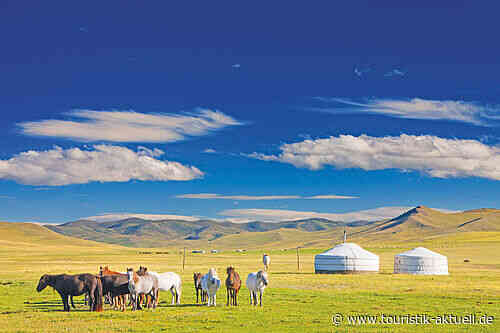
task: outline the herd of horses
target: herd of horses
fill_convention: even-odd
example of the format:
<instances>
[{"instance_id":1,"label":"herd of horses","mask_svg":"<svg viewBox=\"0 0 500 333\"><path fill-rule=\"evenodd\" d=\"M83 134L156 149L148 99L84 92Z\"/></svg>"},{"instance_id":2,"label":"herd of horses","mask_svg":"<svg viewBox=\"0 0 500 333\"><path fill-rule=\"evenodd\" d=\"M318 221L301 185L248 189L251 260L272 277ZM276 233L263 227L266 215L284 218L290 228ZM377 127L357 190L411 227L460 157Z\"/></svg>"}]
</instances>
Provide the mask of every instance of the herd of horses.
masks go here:
<instances>
[{"instance_id":1,"label":"herd of horses","mask_svg":"<svg viewBox=\"0 0 500 333\"><path fill-rule=\"evenodd\" d=\"M157 273L142 266L136 271L132 268L127 268L127 272L120 272L112 271L107 266L99 268L99 274L86 273L73 275L62 274L56 275L44 274L40 279L36 289L39 293L48 286L57 291L61 297L65 311L70 311L70 302L74 309L73 296L85 295L85 303L88 303L90 311L103 311L103 305L106 301L116 310L125 311L127 306L131 306L132 310L140 310L144 306L148 308L157 308L159 301L159 290L170 291L172 295L172 305L179 305L182 292L182 282L180 276L173 272ZM221 281L218 276L215 268L210 268L208 272L203 275L199 272L193 273L194 286L196 293L196 304L205 303L209 306L216 306L216 295L221 286ZM246 285L250 293L250 305L262 305L262 295L269 282L267 272L270 261L269 256L265 254L262 259L266 271L262 270L248 274ZM225 283L227 291L227 306L238 306L238 295L242 282L234 267L230 266L226 270L227 276Z\"/></svg>"}]
</instances>

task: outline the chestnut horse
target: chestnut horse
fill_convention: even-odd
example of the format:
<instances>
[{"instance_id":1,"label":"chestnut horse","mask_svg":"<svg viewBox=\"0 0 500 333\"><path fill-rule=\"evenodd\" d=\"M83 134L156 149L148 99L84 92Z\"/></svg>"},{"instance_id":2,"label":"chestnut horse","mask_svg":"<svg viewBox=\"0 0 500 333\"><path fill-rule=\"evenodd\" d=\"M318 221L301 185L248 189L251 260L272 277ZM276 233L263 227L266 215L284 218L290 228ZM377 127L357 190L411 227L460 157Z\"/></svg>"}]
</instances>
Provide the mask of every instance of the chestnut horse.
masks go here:
<instances>
[{"instance_id":1,"label":"chestnut horse","mask_svg":"<svg viewBox=\"0 0 500 333\"><path fill-rule=\"evenodd\" d=\"M207 293L202 288L201 282L202 276L202 274L198 272L196 272L193 275L194 285L196 292L197 301L196 299L197 305L199 302L199 294L201 291L201 303L205 302L207 299Z\"/></svg>"},{"instance_id":2,"label":"chestnut horse","mask_svg":"<svg viewBox=\"0 0 500 333\"><path fill-rule=\"evenodd\" d=\"M64 274L54 275L44 274L40 279L36 289L39 293L48 286L52 287L54 289L60 294L64 307L64 311L70 312L69 297L72 296L79 296L85 293L88 293L89 299L90 311L102 311L103 307L103 303L102 284L100 278L92 274L84 273L85 274L71 275Z\"/></svg>"},{"instance_id":3,"label":"chestnut horse","mask_svg":"<svg viewBox=\"0 0 500 333\"><path fill-rule=\"evenodd\" d=\"M125 274L109 270L108 266L100 267L99 275L103 286L103 293L110 296L114 310L120 307L121 311L125 311L126 301L126 295L129 294L128 285L128 276Z\"/></svg>"},{"instance_id":4,"label":"chestnut horse","mask_svg":"<svg viewBox=\"0 0 500 333\"><path fill-rule=\"evenodd\" d=\"M227 287L227 306L232 305L237 306L237 295L241 287L241 281L239 275L235 270L234 267L231 266L227 268L226 289Z\"/></svg>"}]
</instances>

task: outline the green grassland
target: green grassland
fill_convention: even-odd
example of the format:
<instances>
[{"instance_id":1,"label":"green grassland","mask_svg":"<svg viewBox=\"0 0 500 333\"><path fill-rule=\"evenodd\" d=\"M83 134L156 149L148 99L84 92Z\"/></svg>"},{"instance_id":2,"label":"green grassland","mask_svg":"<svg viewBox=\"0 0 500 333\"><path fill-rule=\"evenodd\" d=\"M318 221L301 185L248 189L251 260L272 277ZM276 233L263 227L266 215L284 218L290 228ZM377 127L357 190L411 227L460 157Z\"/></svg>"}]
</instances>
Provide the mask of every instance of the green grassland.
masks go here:
<instances>
[{"instance_id":1,"label":"green grassland","mask_svg":"<svg viewBox=\"0 0 500 333\"><path fill-rule=\"evenodd\" d=\"M356 243L381 256L381 272L377 274L347 275L314 275L313 256L334 245L322 239L320 247L307 247L300 250L300 270L297 269L296 252L292 248L300 239L300 232L289 230L281 231L281 240L265 239L266 247L258 250L251 246L245 253L234 253L234 240L242 248L259 241L258 236L267 237L265 233L253 233L246 244L243 239L220 240L216 247L222 252L214 254L187 254L184 272L179 248L141 249L99 243L67 237L33 224L0 224L0 332L198 332L207 329L212 332L414 332L500 332L500 232L468 231L424 237L420 240L412 239L357 237ZM129 267L147 266L150 270L179 272L183 280L182 306L170 306L170 293L161 292L159 308L152 310L117 312L106 305L103 313L89 313L83 303L83 297L77 298L77 309L69 313L63 313L59 296L49 288L39 293L34 289L42 273L68 273L97 272L98 267L105 264L114 270L122 271ZM234 264L244 280L248 273L262 268L261 256L264 251L271 254L270 286L266 289L263 308L249 306L249 292L243 286L239 299L240 307L225 307L226 290L219 290L217 307L196 306L192 278L193 271L206 272L209 267L216 267L223 281L226 266ZM333 326L331 318L336 312L345 316L360 314L388 314L392 315L425 314L432 316L444 314L466 315L472 313L494 315L493 325L392 325L384 324L350 325L344 322L338 326ZM393 255L416 246L424 246L448 256L450 276L392 275Z\"/></svg>"}]
</instances>

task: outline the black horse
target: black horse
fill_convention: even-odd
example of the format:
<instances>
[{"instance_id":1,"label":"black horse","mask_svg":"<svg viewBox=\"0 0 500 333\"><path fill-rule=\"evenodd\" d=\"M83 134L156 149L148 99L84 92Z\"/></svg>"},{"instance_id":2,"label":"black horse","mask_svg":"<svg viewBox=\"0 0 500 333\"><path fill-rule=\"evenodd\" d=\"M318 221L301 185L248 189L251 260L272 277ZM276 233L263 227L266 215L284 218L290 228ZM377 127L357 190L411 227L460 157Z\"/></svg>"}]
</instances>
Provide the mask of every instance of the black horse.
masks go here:
<instances>
[{"instance_id":1,"label":"black horse","mask_svg":"<svg viewBox=\"0 0 500 333\"><path fill-rule=\"evenodd\" d=\"M126 295L130 293L128 283L128 276L123 274L117 274L113 275L107 275L99 276L101 281L102 285L103 294L109 295L114 302L119 302L119 304L114 303L115 309L119 305L122 311L125 311L125 297L120 297L118 300L117 297Z\"/></svg>"},{"instance_id":2,"label":"black horse","mask_svg":"<svg viewBox=\"0 0 500 333\"><path fill-rule=\"evenodd\" d=\"M37 287L37 291L40 292L48 286L50 286L56 290L60 295L64 306L64 311L70 311L69 296L79 296L85 293L87 293L89 297L89 301L90 311L102 311L103 307L103 290L101 280L96 275L86 273L85 274L71 275L64 274L56 275L52 275L44 274L40 279Z\"/></svg>"}]
</instances>

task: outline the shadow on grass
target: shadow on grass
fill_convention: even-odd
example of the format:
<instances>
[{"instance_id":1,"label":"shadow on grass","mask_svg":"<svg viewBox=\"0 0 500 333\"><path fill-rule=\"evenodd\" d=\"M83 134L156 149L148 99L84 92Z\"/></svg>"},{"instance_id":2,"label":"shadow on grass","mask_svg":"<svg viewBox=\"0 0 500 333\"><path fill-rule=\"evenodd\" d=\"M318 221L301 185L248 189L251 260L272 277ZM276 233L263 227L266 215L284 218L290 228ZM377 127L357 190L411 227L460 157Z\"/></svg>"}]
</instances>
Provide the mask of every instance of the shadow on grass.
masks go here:
<instances>
[{"instance_id":1,"label":"shadow on grass","mask_svg":"<svg viewBox=\"0 0 500 333\"><path fill-rule=\"evenodd\" d=\"M313 272L274 272L268 271L268 274L273 275L315 275L315 273Z\"/></svg>"},{"instance_id":2,"label":"shadow on grass","mask_svg":"<svg viewBox=\"0 0 500 333\"><path fill-rule=\"evenodd\" d=\"M178 307L182 308L185 307L195 307L206 306L206 304L194 304L196 303L188 304L177 304L175 305L163 303L162 305L161 301L158 305L158 307L173 308Z\"/></svg>"},{"instance_id":3,"label":"shadow on grass","mask_svg":"<svg viewBox=\"0 0 500 333\"><path fill-rule=\"evenodd\" d=\"M64 312L64 308L62 302L63 301L49 301L35 302L31 302L25 301L24 304L25 308L35 311L42 312ZM75 304L78 307L74 308L70 308L70 312L89 312L88 306Z\"/></svg>"}]
</instances>

